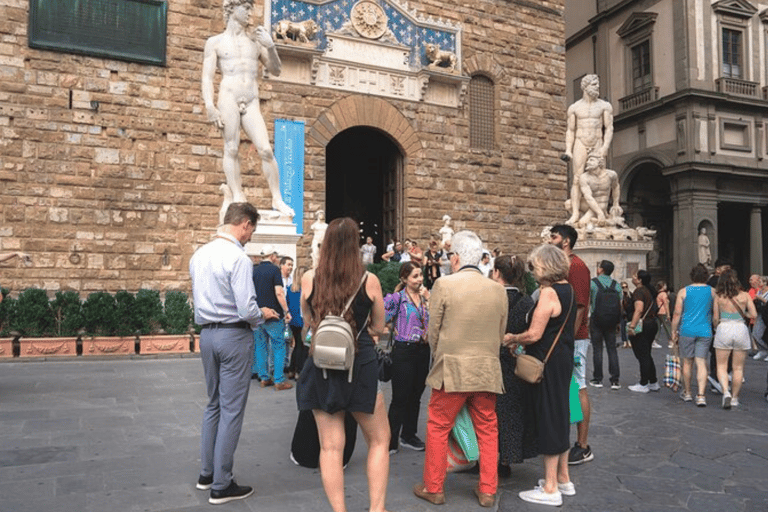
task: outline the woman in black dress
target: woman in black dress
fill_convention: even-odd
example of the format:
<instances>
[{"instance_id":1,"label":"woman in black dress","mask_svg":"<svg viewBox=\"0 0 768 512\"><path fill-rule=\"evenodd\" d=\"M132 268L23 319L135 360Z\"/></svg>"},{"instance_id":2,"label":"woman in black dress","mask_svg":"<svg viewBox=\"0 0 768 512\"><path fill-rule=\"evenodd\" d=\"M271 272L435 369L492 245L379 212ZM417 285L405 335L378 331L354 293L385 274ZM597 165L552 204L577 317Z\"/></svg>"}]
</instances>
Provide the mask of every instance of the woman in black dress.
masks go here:
<instances>
[{"instance_id":1,"label":"woman in black dress","mask_svg":"<svg viewBox=\"0 0 768 512\"><path fill-rule=\"evenodd\" d=\"M344 417L346 411L350 412L362 429L368 445L367 475L369 484L370 512L384 512L389 468L389 451L390 429L383 397L378 388L378 365L373 339L369 331L378 334L384 331L384 307L380 282L375 275L368 273L345 316L357 337L357 348L353 365L352 382L348 382L348 372L329 370L325 379L323 371L315 366L311 353L300 374L297 389L298 410L312 410L317 424L321 450L319 460L323 485L331 507L336 512L346 511L343 466L343 451L345 443ZM329 224L322 244L317 269L302 276L301 303L303 320L314 330L327 314L340 314L348 300L358 289L365 271L359 255L357 223L349 218L336 219Z\"/></svg>"},{"instance_id":2,"label":"woman in black dress","mask_svg":"<svg viewBox=\"0 0 768 512\"><path fill-rule=\"evenodd\" d=\"M522 463L524 459L536 456L535 436L531 424L530 417L533 413L528 384L514 375L515 359L506 346L500 348L500 357L505 393L497 397L496 410L498 421L499 443L499 476L506 477L511 474L510 463ZM525 265L524 260L515 256L504 255L495 258L491 278L505 287L509 306L506 333L520 334L527 329L526 314L533 307L534 303L530 296L523 294L524 287Z\"/></svg>"},{"instance_id":3,"label":"woman in black dress","mask_svg":"<svg viewBox=\"0 0 768 512\"><path fill-rule=\"evenodd\" d=\"M566 280L569 272L569 260L562 250L552 245L542 245L533 250L528 259L529 267L540 286L540 292L537 304L533 312L530 328L522 334L505 334L504 341L513 352L519 344L526 347L526 353L543 361L551 347L557 341L545 367L542 382L533 385L535 415L537 427L537 449L543 456L545 476L533 490L520 492L519 496L526 501L557 506L562 505L562 494L575 495L575 489L569 478L568 464L570 416L569 401L569 389L573 367L575 311L576 307L573 290Z\"/></svg>"}]
</instances>

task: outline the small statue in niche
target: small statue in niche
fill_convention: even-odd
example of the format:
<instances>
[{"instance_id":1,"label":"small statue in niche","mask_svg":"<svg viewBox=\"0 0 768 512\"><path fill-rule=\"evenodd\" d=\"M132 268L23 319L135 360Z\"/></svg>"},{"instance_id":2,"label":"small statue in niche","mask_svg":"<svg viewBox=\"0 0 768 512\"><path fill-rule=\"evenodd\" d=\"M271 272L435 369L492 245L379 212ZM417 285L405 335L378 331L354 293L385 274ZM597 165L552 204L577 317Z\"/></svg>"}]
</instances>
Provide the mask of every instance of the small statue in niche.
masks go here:
<instances>
[{"instance_id":1,"label":"small statue in niche","mask_svg":"<svg viewBox=\"0 0 768 512\"><path fill-rule=\"evenodd\" d=\"M273 37L274 41L281 40L284 42L293 42L306 44L310 43L310 40L315 38L319 30L317 23L313 19L298 22L284 19L274 24Z\"/></svg>"},{"instance_id":2,"label":"small statue in niche","mask_svg":"<svg viewBox=\"0 0 768 512\"><path fill-rule=\"evenodd\" d=\"M436 44L425 44L425 53L429 63L428 67L433 68L439 68L439 69L451 72L455 72L456 70L457 59L455 54L441 49Z\"/></svg>"}]
</instances>

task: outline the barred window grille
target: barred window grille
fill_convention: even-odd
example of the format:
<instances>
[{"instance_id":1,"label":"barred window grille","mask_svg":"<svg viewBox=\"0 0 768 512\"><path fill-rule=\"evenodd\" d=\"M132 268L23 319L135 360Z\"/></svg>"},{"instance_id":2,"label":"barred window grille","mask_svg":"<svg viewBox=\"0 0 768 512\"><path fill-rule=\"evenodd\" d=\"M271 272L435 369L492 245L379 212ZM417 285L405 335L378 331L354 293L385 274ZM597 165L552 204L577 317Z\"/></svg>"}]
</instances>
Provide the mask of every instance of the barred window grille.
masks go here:
<instances>
[{"instance_id":1,"label":"barred window grille","mask_svg":"<svg viewBox=\"0 0 768 512\"><path fill-rule=\"evenodd\" d=\"M474 148L485 149L494 149L494 83L488 78L481 75L476 75L471 78L469 85L470 119L470 146Z\"/></svg>"}]
</instances>

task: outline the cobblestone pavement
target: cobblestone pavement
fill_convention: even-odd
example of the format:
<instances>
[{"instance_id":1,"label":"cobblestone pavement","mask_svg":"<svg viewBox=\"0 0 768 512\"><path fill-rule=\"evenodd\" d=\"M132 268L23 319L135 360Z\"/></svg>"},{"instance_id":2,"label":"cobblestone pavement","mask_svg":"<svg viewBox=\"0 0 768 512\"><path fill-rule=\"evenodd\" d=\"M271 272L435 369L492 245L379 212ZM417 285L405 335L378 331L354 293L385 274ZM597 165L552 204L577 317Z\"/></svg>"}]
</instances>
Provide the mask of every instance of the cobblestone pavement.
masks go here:
<instances>
[{"instance_id":1,"label":"cobblestone pavement","mask_svg":"<svg viewBox=\"0 0 768 512\"><path fill-rule=\"evenodd\" d=\"M110 512L115 511L210 511L206 493L193 488L199 471L199 432L205 396L200 360L194 357L152 359L15 361L0 364L0 511ZM626 390L637 379L637 365L629 350L620 350L622 390L589 388L593 406L590 442L596 459L571 470L578 495L566 499L562 510L599 512L604 511L660 512L672 511L761 512L768 510L768 403L763 399L768 363L748 360L742 405L730 411L721 410L719 396L708 393L709 406L703 409L682 401L669 390L641 395ZM318 471L294 466L287 456L297 413L293 392L259 388L254 382L234 466L239 483L255 486L254 497L220 506L221 511L329 511ZM446 483L447 504L439 508L413 497L411 487L421 477L423 454L405 449L392 457L387 507L394 512L481 510L472 492L477 476L468 474L449 474ZM512 477L501 480L497 511L537 511L551 508L522 502L516 492L532 487L541 474L541 462L535 459L513 467ZM358 435L358 447L345 474L349 511L367 511L364 440ZM653 350L659 372L666 349Z\"/></svg>"}]
</instances>

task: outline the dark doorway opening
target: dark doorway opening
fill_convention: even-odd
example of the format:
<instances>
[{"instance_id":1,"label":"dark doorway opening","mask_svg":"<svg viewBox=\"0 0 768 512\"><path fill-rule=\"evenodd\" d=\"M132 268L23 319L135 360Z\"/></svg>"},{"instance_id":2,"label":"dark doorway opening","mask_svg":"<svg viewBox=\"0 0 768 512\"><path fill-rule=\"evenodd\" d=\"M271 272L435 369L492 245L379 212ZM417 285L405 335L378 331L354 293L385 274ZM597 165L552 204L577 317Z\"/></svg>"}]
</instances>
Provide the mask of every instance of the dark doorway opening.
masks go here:
<instances>
[{"instance_id":1,"label":"dark doorway opening","mask_svg":"<svg viewBox=\"0 0 768 512\"><path fill-rule=\"evenodd\" d=\"M377 248L375 261L379 260L389 240L398 237L400 232L401 206L402 155L396 144L383 132L367 127L354 127L341 132L330 141L326 148L326 216L329 222L335 218L347 216L359 221L361 243L370 235Z\"/></svg>"},{"instance_id":2,"label":"dark doorway opening","mask_svg":"<svg viewBox=\"0 0 768 512\"><path fill-rule=\"evenodd\" d=\"M723 202L718 204L718 250L717 257L729 261L738 274L739 279L743 285L747 284L750 272L750 231L749 233L751 205Z\"/></svg>"},{"instance_id":3,"label":"dark doorway opening","mask_svg":"<svg viewBox=\"0 0 768 512\"><path fill-rule=\"evenodd\" d=\"M633 228L642 226L657 230L654 239L654 250L647 256L647 267L654 281L663 280L676 288L686 283L671 283L671 279L674 274L672 252L674 236L673 215L673 207L670 200L670 186L668 180L662 174L661 169L658 165L649 162L641 164L632 171L634 175L630 183L627 195L627 204L625 208L625 219L628 225Z\"/></svg>"}]
</instances>

